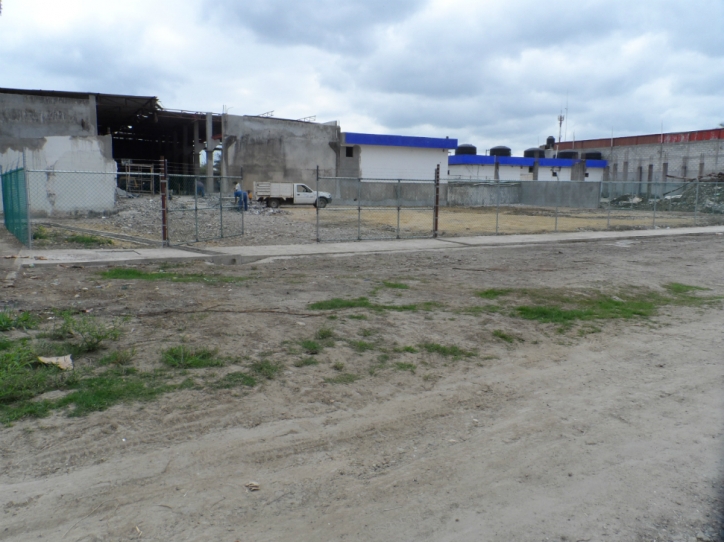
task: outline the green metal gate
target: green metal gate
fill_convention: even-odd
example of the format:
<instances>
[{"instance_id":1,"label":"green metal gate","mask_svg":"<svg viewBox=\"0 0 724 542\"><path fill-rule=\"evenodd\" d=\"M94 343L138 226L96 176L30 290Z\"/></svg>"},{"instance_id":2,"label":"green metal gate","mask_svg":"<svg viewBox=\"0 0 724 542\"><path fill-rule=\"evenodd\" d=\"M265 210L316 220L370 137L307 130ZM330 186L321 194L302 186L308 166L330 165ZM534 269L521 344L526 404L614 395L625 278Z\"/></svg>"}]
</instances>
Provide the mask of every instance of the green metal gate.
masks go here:
<instances>
[{"instance_id":1,"label":"green metal gate","mask_svg":"<svg viewBox=\"0 0 724 542\"><path fill-rule=\"evenodd\" d=\"M21 168L1 174L4 219L5 227L25 245L30 248L32 244L32 233L30 220L28 190L26 180L25 170Z\"/></svg>"}]
</instances>

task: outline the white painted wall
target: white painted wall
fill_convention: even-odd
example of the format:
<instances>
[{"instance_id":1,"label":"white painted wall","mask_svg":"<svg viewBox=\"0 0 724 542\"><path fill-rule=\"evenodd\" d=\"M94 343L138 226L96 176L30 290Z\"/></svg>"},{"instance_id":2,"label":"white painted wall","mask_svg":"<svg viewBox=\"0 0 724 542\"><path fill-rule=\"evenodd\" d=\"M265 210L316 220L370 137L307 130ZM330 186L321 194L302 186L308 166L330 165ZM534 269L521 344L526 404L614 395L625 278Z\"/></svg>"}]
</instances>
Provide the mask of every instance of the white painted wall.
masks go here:
<instances>
[{"instance_id":1,"label":"white painted wall","mask_svg":"<svg viewBox=\"0 0 724 542\"><path fill-rule=\"evenodd\" d=\"M116 164L111 155L111 136L87 137L53 136L29 142L25 152L25 162L27 173L32 216L49 216L93 212L99 213L112 210L115 206L116 194ZM5 172L23 164L22 150L8 149L0 155L0 165Z\"/></svg>"},{"instance_id":2,"label":"white painted wall","mask_svg":"<svg viewBox=\"0 0 724 542\"><path fill-rule=\"evenodd\" d=\"M448 166L450 180L493 180L494 176L495 168L494 164L478 165L480 164L457 164Z\"/></svg>"},{"instance_id":3,"label":"white painted wall","mask_svg":"<svg viewBox=\"0 0 724 542\"><path fill-rule=\"evenodd\" d=\"M605 168L586 168L586 172L588 176L585 179L586 182L599 182L603 181L604 176Z\"/></svg>"},{"instance_id":4,"label":"white painted wall","mask_svg":"<svg viewBox=\"0 0 724 542\"><path fill-rule=\"evenodd\" d=\"M360 175L364 178L401 179L434 180L435 168L440 165L441 178L443 183L448 167L448 149L435 149L369 145L360 145Z\"/></svg>"},{"instance_id":5,"label":"white painted wall","mask_svg":"<svg viewBox=\"0 0 724 542\"><path fill-rule=\"evenodd\" d=\"M548 167L540 166L538 173L538 180L541 181L570 181L571 179L572 168L568 167ZM553 176L553 172L557 172L557 177Z\"/></svg>"}]
</instances>

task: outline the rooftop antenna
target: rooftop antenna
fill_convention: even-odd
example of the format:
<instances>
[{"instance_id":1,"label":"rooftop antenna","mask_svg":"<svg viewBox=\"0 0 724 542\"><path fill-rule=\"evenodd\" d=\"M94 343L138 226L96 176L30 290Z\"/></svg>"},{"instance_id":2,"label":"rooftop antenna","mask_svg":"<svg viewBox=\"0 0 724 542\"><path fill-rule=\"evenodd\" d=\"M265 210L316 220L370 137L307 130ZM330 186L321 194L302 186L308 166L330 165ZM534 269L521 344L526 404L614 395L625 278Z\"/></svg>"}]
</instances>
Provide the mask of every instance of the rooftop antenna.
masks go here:
<instances>
[{"instance_id":1,"label":"rooftop antenna","mask_svg":"<svg viewBox=\"0 0 724 542\"><path fill-rule=\"evenodd\" d=\"M559 132L558 143L560 143L561 142L562 130L563 123L566 117L562 114L562 110L561 113L557 118L557 119L559 123Z\"/></svg>"},{"instance_id":2,"label":"rooftop antenna","mask_svg":"<svg viewBox=\"0 0 724 542\"><path fill-rule=\"evenodd\" d=\"M564 138L567 139L567 132L568 112L568 91L566 97L565 119Z\"/></svg>"}]
</instances>

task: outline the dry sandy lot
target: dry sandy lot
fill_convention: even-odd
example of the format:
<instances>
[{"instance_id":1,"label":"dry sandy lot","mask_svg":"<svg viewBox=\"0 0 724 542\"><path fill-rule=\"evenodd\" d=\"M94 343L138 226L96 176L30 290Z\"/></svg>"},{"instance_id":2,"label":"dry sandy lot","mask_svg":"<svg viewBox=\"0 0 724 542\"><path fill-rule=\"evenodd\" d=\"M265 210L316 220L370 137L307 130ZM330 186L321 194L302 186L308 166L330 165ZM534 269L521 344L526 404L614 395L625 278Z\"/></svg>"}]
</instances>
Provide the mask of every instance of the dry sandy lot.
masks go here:
<instances>
[{"instance_id":1,"label":"dry sandy lot","mask_svg":"<svg viewBox=\"0 0 724 542\"><path fill-rule=\"evenodd\" d=\"M164 270L175 276L204 273L215 279L211 283L102 279L100 268L24 268L13 287L2 290L5 305L51 318L50 309L84 310L106 322L128 315L123 336L109 350L134 348L133 366L140 372L160 369L160 351L173 346L213 347L232 361L221 367L182 371L195 386L163 394L156 401L124 403L77 418L66 410L0 427L0 540L36 540L403 541L600 541L717 539L721 529L723 335L721 302L704 305L663 304L652 317L575 322L570 328L516 317L517 289L543 289L557 295L667 295L663 285L674 282L711 288L694 296L724 295L722 236L558 244L543 246L451 249L416 253L280 259L229 268L202 263ZM256 386L219 389L213 382L263 360L281 368L273 379L257 378ZM309 304L334 298L354 299L366 296L377 308L314 310ZM334 335L317 355L307 355L302 344L326 328ZM77 370L96 368L100 353L76 357ZM476 293L490 288L514 290L498 299L481 299ZM448 356L425 344L457 348L470 355ZM358 377L351 383L335 383L345 373ZM245 278L238 282L223 282L220 277ZM311 356L317 364L297 367ZM157 272L158 265L137 268ZM258 482L258 492L245 487Z\"/></svg>"}]
</instances>

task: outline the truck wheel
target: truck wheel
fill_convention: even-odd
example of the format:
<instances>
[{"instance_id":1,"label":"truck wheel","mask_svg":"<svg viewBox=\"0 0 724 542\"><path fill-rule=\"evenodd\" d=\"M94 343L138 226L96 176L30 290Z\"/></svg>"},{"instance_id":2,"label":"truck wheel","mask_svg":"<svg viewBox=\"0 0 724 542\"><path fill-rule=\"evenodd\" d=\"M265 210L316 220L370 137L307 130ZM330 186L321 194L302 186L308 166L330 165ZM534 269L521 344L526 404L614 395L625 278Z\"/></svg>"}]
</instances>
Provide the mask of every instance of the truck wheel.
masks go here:
<instances>
[{"instance_id":1,"label":"truck wheel","mask_svg":"<svg viewBox=\"0 0 724 542\"><path fill-rule=\"evenodd\" d=\"M267 203L268 207L275 209L279 208L280 204L280 202L278 199L274 198L270 199L269 199Z\"/></svg>"},{"instance_id":2,"label":"truck wheel","mask_svg":"<svg viewBox=\"0 0 724 542\"><path fill-rule=\"evenodd\" d=\"M316 205L316 207L321 209L326 207L327 203L327 202L326 198L318 198L318 199L315 205Z\"/></svg>"}]
</instances>

